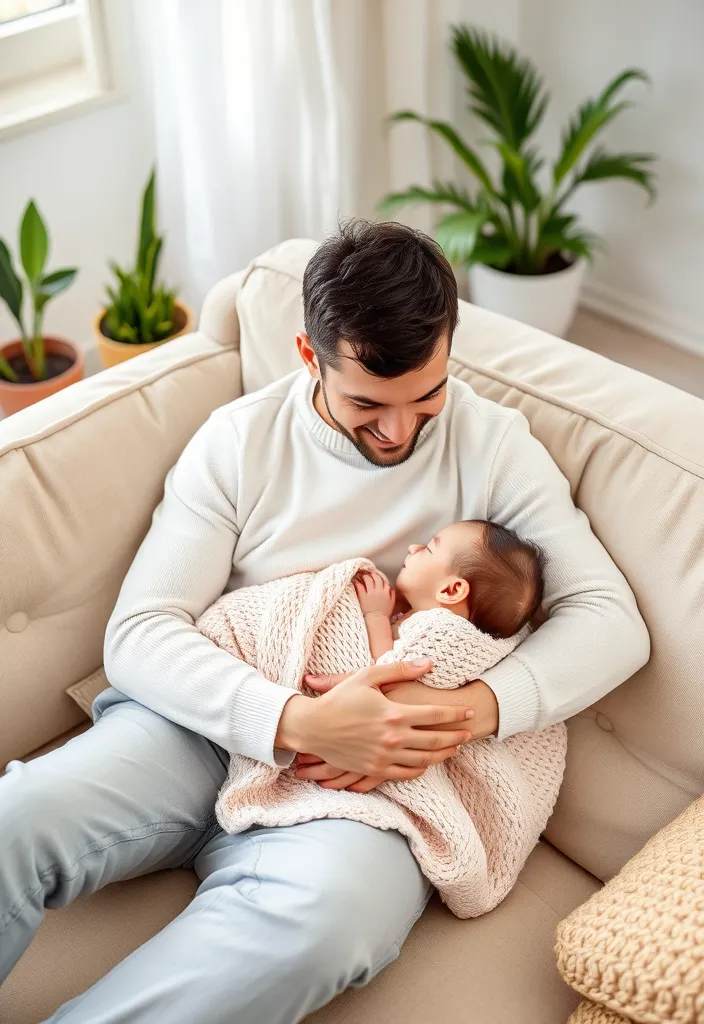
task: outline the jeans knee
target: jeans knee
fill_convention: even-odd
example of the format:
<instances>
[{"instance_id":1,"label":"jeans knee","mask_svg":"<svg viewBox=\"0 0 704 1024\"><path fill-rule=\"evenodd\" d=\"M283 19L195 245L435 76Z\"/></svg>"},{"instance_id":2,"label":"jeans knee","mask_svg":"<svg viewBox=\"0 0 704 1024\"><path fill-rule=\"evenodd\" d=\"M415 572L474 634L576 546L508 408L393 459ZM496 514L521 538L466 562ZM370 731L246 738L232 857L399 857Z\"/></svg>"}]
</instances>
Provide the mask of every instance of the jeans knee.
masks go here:
<instances>
[{"instance_id":1,"label":"jeans knee","mask_svg":"<svg viewBox=\"0 0 704 1024\"><path fill-rule=\"evenodd\" d=\"M76 791L75 782L67 783L60 778L48 776L44 773L34 770L32 764L16 761L9 764L6 775L0 779L0 843L10 842L14 846L24 842L30 844L40 835L50 837L58 835L75 813L76 805L80 803L80 796Z\"/></svg>"}]
</instances>

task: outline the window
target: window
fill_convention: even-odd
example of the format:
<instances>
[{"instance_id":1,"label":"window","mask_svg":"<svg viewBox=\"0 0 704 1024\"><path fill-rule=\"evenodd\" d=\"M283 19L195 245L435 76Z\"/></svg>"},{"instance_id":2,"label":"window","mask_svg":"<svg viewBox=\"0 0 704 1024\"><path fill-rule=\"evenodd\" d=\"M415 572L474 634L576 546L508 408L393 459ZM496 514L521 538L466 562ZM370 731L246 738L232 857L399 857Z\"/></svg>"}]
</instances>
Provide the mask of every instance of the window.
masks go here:
<instances>
[{"instance_id":1,"label":"window","mask_svg":"<svg viewBox=\"0 0 704 1024\"><path fill-rule=\"evenodd\" d=\"M65 5L71 0L0 0L0 23L4 23L52 8Z\"/></svg>"},{"instance_id":2,"label":"window","mask_svg":"<svg viewBox=\"0 0 704 1024\"><path fill-rule=\"evenodd\" d=\"M64 112L93 105L106 97L110 89L101 18L100 0L0 0L0 136L53 119Z\"/></svg>"}]
</instances>

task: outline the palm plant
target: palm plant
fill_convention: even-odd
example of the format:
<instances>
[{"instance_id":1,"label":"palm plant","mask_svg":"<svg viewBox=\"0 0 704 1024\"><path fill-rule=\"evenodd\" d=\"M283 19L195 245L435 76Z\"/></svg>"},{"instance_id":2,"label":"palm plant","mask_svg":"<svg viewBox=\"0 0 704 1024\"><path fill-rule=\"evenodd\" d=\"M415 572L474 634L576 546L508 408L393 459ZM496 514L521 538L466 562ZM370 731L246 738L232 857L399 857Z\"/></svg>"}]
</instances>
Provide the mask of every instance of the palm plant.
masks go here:
<instances>
[{"instance_id":1,"label":"palm plant","mask_svg":"<svg viewBox=\"0 0 704 1024\"><path fill-rule=\"evenodd\" d=\"M46 378L44 339L42 333L43 316L47 303L71 284L76 278L77 268L64 268L48 274L44 273L49 250L49 239L47 229L34 201L30 200L23 214L19 234L19 249L22 267L26 278L25 283L16 272L8 245L0 238L0 297L5 303L19 327L23 354L31 375L36 382ZM18 381L18 376L7 360L0 353L0 376L14 384ZM23 309L25 288L29 297L31 316L29 324L25 320Z\"/></svg>"},{"instance_id":2,"label":"palm plant","mask_svg":"<svg viewBox=\"0 0 704 1024\"><path fill-rule=\"evenodd\" d=\"M163 240L156 232L156 181L153 169L143 194L137 257L134 269L124 270L113 261L111 268L117 279L116 287L107 287L109 302L101 327L105 335L117 341L138 344L156 342L166 339L178 329L175 320L177 312L175 291L168 290L156 281Z\"/></svg>"},{"instance_id":3,"label":"palm plant","mask_svg":"<svg viewBox=\"0 0 704 1024\"><path fill-rule=\"evenodd\" d=\"M583 102L562 132L560 154L543 176L544 188L537 179L546 162L531 141L544 116L549 97L536 67L509 45L478 30L461 25L452 28L451 48L466 78L470 110L488 126L493 136L480 142L499 153L500 175L493 176L476 148L471 147L450 124L404 110L391 115L392 122L413 121L421 123L446 141L474 179L475 187L471 190L449 182L435 181L430 189L416 184L403 191L389 194L379 203L379 211L390 216L408 204L429 202L449 209L436 224L436 238L452 262L468 264L481 263L519 274L541 274L567 265L564 254L591 259L602 240L579 225L578 217L565 208L582 183L618 178L629 180L655 198L651 154L627 152L613 153L592 144L601 130L632 103L619 98L629 82L650 80L642 70L629 68L609 82L598 97Z\"/></svg>"}]
</instances>

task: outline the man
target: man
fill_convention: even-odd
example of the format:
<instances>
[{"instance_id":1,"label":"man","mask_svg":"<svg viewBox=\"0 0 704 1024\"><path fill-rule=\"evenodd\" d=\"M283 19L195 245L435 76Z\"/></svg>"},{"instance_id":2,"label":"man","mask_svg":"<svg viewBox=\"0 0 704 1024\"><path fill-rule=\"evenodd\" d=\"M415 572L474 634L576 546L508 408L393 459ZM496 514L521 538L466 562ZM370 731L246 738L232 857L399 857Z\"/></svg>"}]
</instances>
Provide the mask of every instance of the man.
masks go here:
<instances>
[{"instance_id":1,"label":"man","mask_svg":"<svg viewBox=\"0 0 704 1024\"><path fill-rule=\"evenodd\" d=\"M352 821L328 820L225 836L212 816L230 751L280 766L305 753L299 774L326 784L369 788L382 779L414 778L471 738L539 729L585 707L638 669L649 656L647 632L625 581L571 502L567 483L519 413L476 397L467 385L448 377L448 356L458 313L455 276L433 241L400 225L352 222L316 250L304 275L305 332L296 339L305 369L215 412L188 445L166 482L165 494L123 587L106 635L105 666L114 687L96 701L97 726L64 747L26 765L15 763L0 783L0 972L8 971L32 938L45 906L61 906L114 880L166 867L193 865L202 884L188 909L83 995L60 1009L53 1020L110 1024L296 1022L349 985L364 984L394 958L430 894L403 837ZM404 559L408 544L455 520L492 519L539 545L545 553L545 623L509 658L458 692L431 691L420 679L427 665L374 667L355 674L314 700L279 687L219 649L195 630L194 621L225 589L257 583L364 554L392 577ZM405 678L385 696L380 687Z\"/></svg>"}]
</instances>

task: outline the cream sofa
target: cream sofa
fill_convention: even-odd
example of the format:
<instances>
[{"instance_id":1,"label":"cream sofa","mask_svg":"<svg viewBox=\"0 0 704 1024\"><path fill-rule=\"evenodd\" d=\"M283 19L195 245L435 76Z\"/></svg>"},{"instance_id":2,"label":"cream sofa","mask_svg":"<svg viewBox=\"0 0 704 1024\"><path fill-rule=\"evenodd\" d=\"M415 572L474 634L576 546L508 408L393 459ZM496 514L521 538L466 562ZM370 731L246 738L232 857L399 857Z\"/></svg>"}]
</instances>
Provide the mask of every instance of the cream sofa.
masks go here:
<instances>
[{"instance_id":1,"label":"cream sofa","mask_svg":"<svg viewBox=\"0 0 704 1024\"><path fill-rule=\"evenodd\" d=\"M609 697L571 721L567 776L545 839L532 854L514 891L497 910L481 919L461 923L433 902L413 932L400 959L364 990L347 993L312 1018L318 1024L419 1024L476 1021L482 1024L563 1024L578 1000L557 975L553 950L555 926L704 788L704 676L704 403L671 387L525 326L463 303L450 369L484 396L522 410L569 480L574 497L630 581L652 635L651 663ZM294 240L272 250L214 288L206 301L197 332L68 389L0 424L0 763L35 755L87 726L88 720L66 689L85 702L106 683L100 669L104 627L127 568L147 528L168 468L212 409L297 367L294 334L301 325L301 275L314 243ZM7 1024L36 1024L62 1002L85 988L183 909L197 886L193 874L176 870L115 885L65 910L51 911L25 957L0 991L0 1019Z\"/></svg>"}]
</instances>

